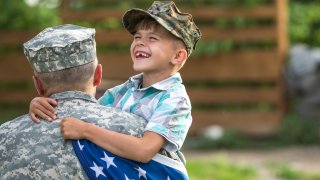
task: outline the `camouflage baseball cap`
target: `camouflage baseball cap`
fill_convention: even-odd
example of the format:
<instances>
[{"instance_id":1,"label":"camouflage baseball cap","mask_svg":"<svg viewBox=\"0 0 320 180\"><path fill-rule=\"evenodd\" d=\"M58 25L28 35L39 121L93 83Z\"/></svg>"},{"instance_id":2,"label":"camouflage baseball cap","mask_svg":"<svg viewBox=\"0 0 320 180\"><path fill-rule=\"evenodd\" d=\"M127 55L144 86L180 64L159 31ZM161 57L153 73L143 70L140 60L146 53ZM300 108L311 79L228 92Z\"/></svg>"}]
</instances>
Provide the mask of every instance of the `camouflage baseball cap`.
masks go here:
<instances>
[{"instance_id":1,"label":"camouflage baseball cap","mask_svg":"<svg viewBox=\"0 0 320 180\"><path fill-rule=\"evenodd\" d=\"M152 17L161 25L175 36L183 40L187 48L188 56L189 56L195 48L196 44L201 37L201 33L199 29L195 24L193 20L192 15L188 13L182 13L176 6L173 1L155 1L150 7L147 11L142 9L134 8L129 10L124 14L123 19L123 25L131 34L135 34L135 26L142 20L146 17Z\"/></svg>"},{"instance_id":2,"label":"camouflage baseball cap","mask_svg":"<svg viewBox=\"0 0 320 180\"><path fill-rule=\"evenodd\" d=\"M94 61L96 58L96 45L94 37L95 37L95 29L89 28L68 24L64 25L51 27L45 29L33 38L27 42L23 44L24 52L34 71L41 73L45 73L57 71L78 66Z\"/></svg>"}]
</instances>

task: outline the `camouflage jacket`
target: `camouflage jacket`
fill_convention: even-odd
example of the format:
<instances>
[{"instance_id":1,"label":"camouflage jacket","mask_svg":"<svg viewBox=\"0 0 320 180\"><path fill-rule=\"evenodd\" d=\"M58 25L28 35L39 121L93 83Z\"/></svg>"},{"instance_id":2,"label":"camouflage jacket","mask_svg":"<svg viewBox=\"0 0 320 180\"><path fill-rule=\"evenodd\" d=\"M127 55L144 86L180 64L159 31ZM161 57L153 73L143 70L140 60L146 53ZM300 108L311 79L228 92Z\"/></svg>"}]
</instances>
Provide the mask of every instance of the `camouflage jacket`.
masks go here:
<instances>
[{"instance_id":1,"label":"camouflage jacket","mask_svg":"<svg viewBox=\"0 0 320 180\"><path fill-rule=\"evenodd\" d=\"M72 116L108 129L122 133L129 134L134 136L141 137L146 124L145 120L137 116L112 108L99 105L95 98L85 93L74 91L59 93L55 94L51 97L57 100L58 104L57 109L59 119L52 122L41 121L41 124L35 124L28 115L24 115L13 120L5 123L0 126L0 179L78 179L88 179L80 164L73 150L71 141L64 141L60 133L60 122L62 118Z\"/></svg>"}]
</instances>

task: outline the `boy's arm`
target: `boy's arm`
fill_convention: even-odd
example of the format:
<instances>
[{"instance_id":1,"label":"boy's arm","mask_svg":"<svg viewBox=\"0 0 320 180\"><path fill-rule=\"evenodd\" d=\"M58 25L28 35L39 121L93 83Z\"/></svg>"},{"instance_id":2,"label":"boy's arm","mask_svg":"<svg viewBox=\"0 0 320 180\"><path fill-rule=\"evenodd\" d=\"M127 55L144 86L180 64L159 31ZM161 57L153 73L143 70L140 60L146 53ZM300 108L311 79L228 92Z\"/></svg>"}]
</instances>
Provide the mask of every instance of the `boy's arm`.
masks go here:
<instances>
[{"instance_id":1,"label":"boy's arm","mask_svg":"<svg viewBox=\"0 0 320 180\"><path fill-rule=\"evenodd\" d=\"M156 153L160 151L161 148L166 142L164 138L158 134L150 131L145 132L142 138L139 138L132 136L119 133L104 129L93 124L87 123L75 118L64 118L61 123L61 133L65 139L86 139L115 154L122 157L144 163L149 162Z\"/></svg>"},{"instance_id":2,"label":"boy's arm","mask_svg":"<svg viewBox=\"0 0 320 180\"><path fill-rule=\"evenodd\" d=\"M33 101L30 102L29 111L29 115L34 122L36 123L40 123L40 120L35 116L37 115L46 120L49 121L56 119L56 117L57 111L52 107L57 105L57 103L54 99L50 98L41 97L37 97L31 100Z\"/></svg>"}]
</instances>

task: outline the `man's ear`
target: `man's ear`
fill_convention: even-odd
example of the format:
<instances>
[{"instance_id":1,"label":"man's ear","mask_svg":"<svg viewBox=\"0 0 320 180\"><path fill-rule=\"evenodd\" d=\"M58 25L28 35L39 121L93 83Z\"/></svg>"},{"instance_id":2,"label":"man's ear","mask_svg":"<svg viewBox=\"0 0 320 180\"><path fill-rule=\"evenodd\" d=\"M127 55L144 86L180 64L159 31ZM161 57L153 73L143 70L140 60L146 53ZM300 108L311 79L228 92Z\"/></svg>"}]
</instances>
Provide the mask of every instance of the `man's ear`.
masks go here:
<instances>
[{"instance_id":1,"label":"man's ear","mask_svg":"<svg viewBox=\"0 0 320 180\"><path fill-rule=\"evenodd\" d=\"M45 95L45 91L42 84L40 80L37 76L32 76L34 84L35 87L37 91L40 96L44 96Z\"/></svg>"},{"instance_id":2,"label":"man's ear","mask_svg":"<svg viewBox=\"0 0 320 180\"><path fill-rule=\"evenodd\" d=\"M179 64L183 64L187 59L187 51L184 49L182 48L178 50L173 60L172 61L173 64L175 65Z\"/></svg>"},{"instance_id":3,"label":"man's ear","mask_svg":"<svg viewBox=\"0 0 320 180\"><path fill-rule=\"evenodd\" d=\"M95 86L99 86L101 82L102 78L102 65L100 64L98 64L95 70L93 84Z\"/></svg>"}]
</instances>

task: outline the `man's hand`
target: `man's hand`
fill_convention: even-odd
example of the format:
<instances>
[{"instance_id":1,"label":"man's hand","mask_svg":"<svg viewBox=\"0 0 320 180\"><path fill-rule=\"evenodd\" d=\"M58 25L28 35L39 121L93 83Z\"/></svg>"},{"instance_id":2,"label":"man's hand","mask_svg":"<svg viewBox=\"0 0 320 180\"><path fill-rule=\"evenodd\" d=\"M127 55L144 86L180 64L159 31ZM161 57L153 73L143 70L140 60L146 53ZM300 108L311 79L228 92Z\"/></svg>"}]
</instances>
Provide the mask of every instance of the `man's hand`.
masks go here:
<instances>
[{"instance_id":1,"label":"man's hand","mask_svg":"<svg viewBox=\"0 0 320 180\"><path fill-rule=\"evenodd\" d=\"M42 97L37 97L33 99L32 98L29 109L29 114L32 120L36 123L40 123L40 120L35 116L37 115L44 119L48 121L51 121L57 118L57 115L56 117L57 111L52 107L57 105L57 103L54 99Z\"/></svg>"},{"instance_id":2,"label":"man's hand","mask_svg":"<svg viewBox=\"0 0 320 180\"><path fill-rule=\"evenodd\" d=\"M64 139L84 139L84 134L87 127L91 125L90 124L78 119L70 117L67 117L62 119L60 126L61 133Z\"/></svg>"}]
</instances>

